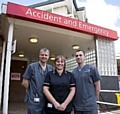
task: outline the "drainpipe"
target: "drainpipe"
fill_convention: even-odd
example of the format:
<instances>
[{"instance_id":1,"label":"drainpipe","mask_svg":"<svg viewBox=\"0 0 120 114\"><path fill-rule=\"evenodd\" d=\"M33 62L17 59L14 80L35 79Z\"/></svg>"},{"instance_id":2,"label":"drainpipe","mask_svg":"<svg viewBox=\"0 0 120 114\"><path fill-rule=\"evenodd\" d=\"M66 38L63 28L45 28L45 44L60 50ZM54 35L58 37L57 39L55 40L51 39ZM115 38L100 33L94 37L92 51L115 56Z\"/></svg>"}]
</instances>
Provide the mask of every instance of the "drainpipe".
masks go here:
<instances>
[{"instance_id":1,"label":"drainpipe","mask_svg":"<svg viewBox=\"0 0 120 114\"><path fill-rule=\"evenodd\" d=\"M3 103L3 114L8 114L8 106L9 92L9 86L10 72L11 58L12 43L13 31L14 26L13 23L10 23L9 27L8 36L7 48L6 57L5 73L5 75L4 88Z\"/></svg>"},{"instance_id":2,"label":"drainpipe","mask_svg":"<svg viewBox=\"0 0 120 114\"><path fill-rule=\"evenodd\" d=\"M73 1L71 0L72 8L72 15L74 15L73 8Z\"/></svg>"}]
</instances>

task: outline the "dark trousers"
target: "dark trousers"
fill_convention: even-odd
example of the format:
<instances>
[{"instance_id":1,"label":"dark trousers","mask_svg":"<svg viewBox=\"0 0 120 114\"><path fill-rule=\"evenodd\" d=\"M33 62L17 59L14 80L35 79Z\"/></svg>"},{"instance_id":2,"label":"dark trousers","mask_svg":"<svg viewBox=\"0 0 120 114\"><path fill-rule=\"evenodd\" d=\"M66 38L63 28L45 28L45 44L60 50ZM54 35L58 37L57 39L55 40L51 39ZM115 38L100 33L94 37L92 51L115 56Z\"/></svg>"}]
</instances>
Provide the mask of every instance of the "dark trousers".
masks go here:
<instances>
[{"instance_id":1,"label":"dark trousers","mask_svg":"<svg viewBox=\"0 0 120 114\"><path fill-rule=\"evenodd\" d=\"M97 110L94 110L90 111L74 111L74 114L98 114L98 111Z\"/></svg>"},{"instance_id":2,"label":"dark trousers","mask_svg":"<svg viewBox=\"0 0 120 114\"><path fill-rule=\"evenodd\" d=\"M46 114L46 111L44 109L41 111L38 109L33 108L33 109L28 108L27 113L28 114Z\"/></svg>"},{"instance_id":3,"label":"dark trousers","mask_svg":"<svg viewBox=\"0 0 120 114\"><path fill-rule=\"evenodd\" d=\"M45 113L48 114L71 114L71 112L62 112L60 113Z\"/></svg>"}]
</instances>

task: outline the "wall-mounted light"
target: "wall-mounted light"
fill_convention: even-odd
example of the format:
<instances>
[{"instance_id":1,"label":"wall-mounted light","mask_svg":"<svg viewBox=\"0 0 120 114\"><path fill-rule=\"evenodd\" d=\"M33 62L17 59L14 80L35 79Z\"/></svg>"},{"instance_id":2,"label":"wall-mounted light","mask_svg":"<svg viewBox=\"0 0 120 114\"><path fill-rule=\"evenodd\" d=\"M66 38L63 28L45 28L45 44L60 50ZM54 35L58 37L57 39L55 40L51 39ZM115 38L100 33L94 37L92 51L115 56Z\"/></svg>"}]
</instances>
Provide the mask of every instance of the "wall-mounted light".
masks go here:
<instances>
[{"instance_id":1,"label":"wall-mounted light","mask_svg":"<svg viewBox=\"0 0 120 114\"><path fill-rule=\"evenodd\" d=\"M35 37L32 37L29 39L31 43L37 43L38 41L39 40Z\"/></svg>"},{"instance_id":2,"label":"wall-mounted light","mask_svg":"<svg viewBox=\"0 0 120 114\"><path fill-rule=\"evenodd\" d=\"M19 55L18 56L22 58L23 56L24 58L24 53L19 53Z\"/></svg>"},{"instance_id":3,"label":"wall-mounted light","mask_svg":"<svg viewBox=\"0 0 120 114\"><path fill-rule=\"evenodd\" d=\"M55 60L55 57L50 57L50 60L53 60L51 61Z\"/></svg>"},{"instance_id":4,"label":"wall-mounted light","mask_svg":"<svg viewBox=\"0 0 120 114\"><path fill-rule=\"evenodd\" d=\"M72 48L75 49L79 49L79 46L77 45L73 45Z\"/></svg>"}]
</instances>

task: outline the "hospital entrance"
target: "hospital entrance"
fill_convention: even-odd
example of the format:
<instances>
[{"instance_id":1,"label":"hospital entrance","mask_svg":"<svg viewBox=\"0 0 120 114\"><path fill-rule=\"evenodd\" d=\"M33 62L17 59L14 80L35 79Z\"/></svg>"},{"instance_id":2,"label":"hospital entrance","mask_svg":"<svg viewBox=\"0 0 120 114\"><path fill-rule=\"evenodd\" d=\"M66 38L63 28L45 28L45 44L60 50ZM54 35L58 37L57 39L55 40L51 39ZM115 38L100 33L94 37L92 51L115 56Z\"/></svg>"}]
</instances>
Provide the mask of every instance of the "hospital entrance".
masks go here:
<instances>
[{"instance_id":1,"label":"hospital entrance","mask_svg":"<svg viewBox=\"0 0 120 114\"><path fill-rule=\"evenodd\" d=\"M17 111L23 109L26 110L26 105L24 102L24 97L26 90L21 84L23 75L26 69L27 65L34 62L39 61L39 50L45 47L50 50L50 58L48 64L54 65L54 58L58 55L63 55L66 59L66 69L71 72L77 65L74 55L77 49L84 50L86 53L86 63L96 66L101 76L112 82L113 77L116 79L115 84L111 83L110 87L105 88L106 81L101 85L103 85L101 89L107 89L112 87L117 90L118 89L117 76L117 68L116 64L115 55L114 45L113 41L117 39L116 32L111 30L94 25L81 21L75 19L62 16L51 13L36 10L35 12L29 8L19 5L14 4L10 3L8 5L8 9L7 15L2 15L4 28L3 35L5 40L6 48L4 43L3 45L4 51L7 50L5 58L6 62L7 61L5 65L4 80L8 83L4 83L5 87L9 87L9 91L6 92L9 93L8 99L9 113L12 109ZM16 43L14 53L10 50L11 46L15 41ZM14 6L17 10L22 12L14 12L10 9ZM113 98L115 103L115 99L112 93L111 97L109 93L109 102ZM20 106L18 109L14 107L20 104L22 104L20 109ZM20 14L24 12L20 9L25 9L26 13ZM10 74L11 75L7 74L7 67L9 71L10 70ZM39 17L40 13L42 16L41 18ZM5 92L8 90L3 88ZM3 95L4 100L6 95ZM104 102L105 100L104 96L103 98ZM10 75L10 80L9 81L9 77ZM10 69L8 67L10 65Z\"/></svg>"},{"instance_id":2,"label":"hospital entrance","mask_svg":"<svg viewBox=\"0 0 120 114\"><path fill-rule=\"evenodd\" d=\"M34 23L25 21L20 21L22 20L15 19L14 35L13 40L15 40L17 41L16 46L16 51L13 55L12 53L11 67L10 82L9 102L9 110L11 110L13 109L12 105L19 105L20 103L21 110L23 110L23 106L24 104L26 108L26 103L24 103L25 88L21 85L22 79L23 74L26 69L27 65L33 62L35 62L39 60L39 52L40 48L46 47L47 48L50 50L50 58L48 62L48 64L50 64L54 66L54 62L53 58L54 58L58 55L63 55L67 61L68 59L66 68L70 71L72 71L72 69L76 67L77 64L74 58L74 56L76 49L73 49L74 46L79 46L79 49L82 49L89 53L90 50L91 56L94 59L90 62L92 63L95 64L95 51L94 36L85 34L78 32L68 30L56 27L54 27L46 25ZM30 40L32 38L37 38L38 41L35 43L31 43ZM88 61L89 63L90 61L90 60Z\"/></svg>"}]
</instances>

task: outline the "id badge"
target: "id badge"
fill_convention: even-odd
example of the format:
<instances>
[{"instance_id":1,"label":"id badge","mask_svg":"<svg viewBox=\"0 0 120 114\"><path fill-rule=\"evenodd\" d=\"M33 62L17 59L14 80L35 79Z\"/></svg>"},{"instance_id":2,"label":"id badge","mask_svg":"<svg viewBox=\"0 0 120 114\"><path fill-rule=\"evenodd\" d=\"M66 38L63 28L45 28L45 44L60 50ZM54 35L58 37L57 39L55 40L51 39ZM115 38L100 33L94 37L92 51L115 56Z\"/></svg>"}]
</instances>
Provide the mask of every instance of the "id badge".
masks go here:
<instances>
[{"instance_id":1,"label":"id badge","mask_svg":"<svg viewBox=\"0 0 120 114\"><path fill-rule=\"evenodd\" d=\"M40 102L40 98L34 98L34 102Z\"/></svg>"},{"instance_id":2,"label":"id badge","mask_svg":"<svg viewBox=\"0 0 120 114\"><path fill-rule=\"evenodd\" d=\"M47 107L52 108L53 106L50 102L49 104L48 102Z\"/></svg>"}]
</instances>

